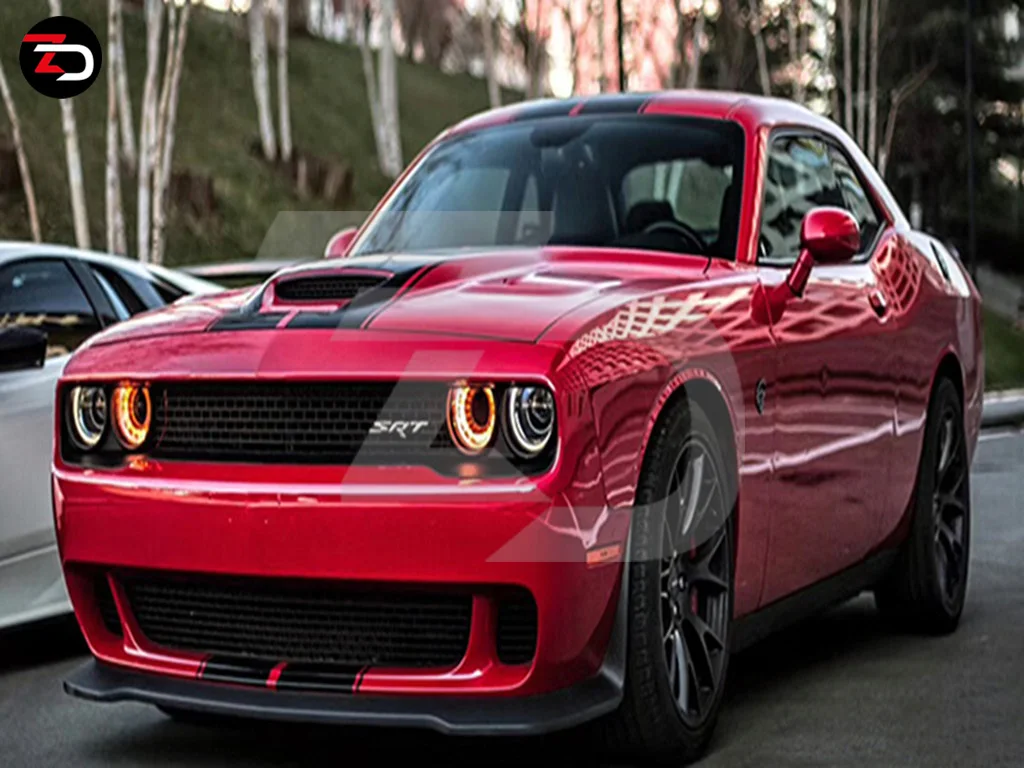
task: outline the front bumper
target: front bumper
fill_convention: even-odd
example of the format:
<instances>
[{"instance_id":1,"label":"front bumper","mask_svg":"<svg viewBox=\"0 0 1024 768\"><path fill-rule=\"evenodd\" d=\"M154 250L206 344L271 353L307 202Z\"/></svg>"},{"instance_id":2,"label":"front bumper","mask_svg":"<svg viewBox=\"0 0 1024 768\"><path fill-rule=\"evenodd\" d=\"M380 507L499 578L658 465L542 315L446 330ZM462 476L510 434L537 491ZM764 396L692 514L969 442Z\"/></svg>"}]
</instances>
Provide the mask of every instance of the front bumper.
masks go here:
<instances>
[{"instance_id":1,"label":"front bumper","mask_svg":"<svg viewBox=\"0 0 1024 768\"><path fill-rule=\"evenodd\" d=\"M87 472L57 464L54 473L54 497L58 536L68 588L77 617L94 656L104 665L175 678L184 687L212 685L202 678L211 654L154 644L133 618L121 578L145 579L147 573L202 578L233 578L327 583L353 589L414 589L472 594L472 617L465 657L448 668L402 668L373 665L359 671L358 683L338 695L359 698L392 695L513 699L539 696L580 684L599 675L612 632L623 570L619 559L593 561L587 554L622 547L628 527L628 513L608 511L599 477L588 483L579 463L563 490L521 483L465 483L421 469L361 468L235 466L147 462L112 470ZM498 596L510 589L529 591L538 609L536 652L529 663L503 663L496 647ZM113 633L96 596L96 582L109 582L123 626ZM253 682L252 694L265 693L269 678Z\"/></svg>"},{"instance_id":2,"label":"front bumper","mask_svg":"<svg viewBox=\"0 0 1024 768\"><path fill-rule=\"evenodd\" d=\"M416 727L457 735L535 735L573 727L613 711L621 701L622 688L611 675L602 673L574 686L547 694L502 700L484 697L435 696L431 697L365 696L344 697L313 693L281 692L177 679L112 667L91 659L73 672L64 682L64 690L70 695L96 702L138 701L159 706L213 714L272 720L342 725Z\"/></svg>"}]
</instances>

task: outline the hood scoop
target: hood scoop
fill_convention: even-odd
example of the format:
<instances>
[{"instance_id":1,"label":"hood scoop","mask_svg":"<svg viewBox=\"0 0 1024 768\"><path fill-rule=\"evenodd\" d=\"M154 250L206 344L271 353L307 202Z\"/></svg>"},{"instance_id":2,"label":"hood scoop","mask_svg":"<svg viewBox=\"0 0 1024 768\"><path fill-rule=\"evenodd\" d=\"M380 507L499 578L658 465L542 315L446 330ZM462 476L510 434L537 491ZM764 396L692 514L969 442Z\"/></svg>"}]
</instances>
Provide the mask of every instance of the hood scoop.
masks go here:
<instances>
[{"instance_id":1,"label":"hood scoop","mask_svg":"<svg viewBox=\"0 0 1024 768\"><path fill-rule=\"evenodd\" d=\"M288 303L302 303L333 304L351 301L360 295L381 285L389 279L390 275L381 273L373 274L323 274L298 276L281 279L274 286L275 304Z\"/></svg>"}]
</instances>

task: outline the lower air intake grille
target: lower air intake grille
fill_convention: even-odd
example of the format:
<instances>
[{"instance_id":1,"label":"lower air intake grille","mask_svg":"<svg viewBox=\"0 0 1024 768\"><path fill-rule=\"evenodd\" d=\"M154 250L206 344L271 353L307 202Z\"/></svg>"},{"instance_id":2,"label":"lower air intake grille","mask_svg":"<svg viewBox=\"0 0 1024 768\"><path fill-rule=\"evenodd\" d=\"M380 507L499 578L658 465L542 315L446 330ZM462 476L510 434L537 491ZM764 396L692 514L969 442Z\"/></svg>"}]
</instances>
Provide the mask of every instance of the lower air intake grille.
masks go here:
<instances>
[{"instance_id":1,"label":"lower air intake grille","mask_svg":"<svg viewBox=\"0 0 1024 768\"><path fill-rule=\"evenodd\" d=\"M131 609L144 635L152 642L168 649L238 657L321 664L346 664L391 667L453 667L464 657L468 643L472 610L472 595L344 589L329 583L266 579L200 578L152 574L123 578Z\"/></svg>"},{"instance_id":2,"label":"lower air intake grille","mask_svg":"<svg viewBox=\"0 0 1024 768\"><path fill-rule=\"evenodd\" d=\"M498 607L497 630L497 651L499 659L503 664L514 665L529 663L534 658L537 641L537 606L532 596L527 591L523 590L500 600Z\"/></svg>"},{"instance_id":3,"label":"lower air intake grille","mask_svg":"<svg viewBox=\"0 0 1024 768\"><path fill-rule=\"evenodd\" d=\"M292 383L246 382L172 382L153 386L154 412L150 452L156 458L211 461L257 461L263 463L312 463L349 464L421 459L437 439L447 437L445 414L447 386L424 382L321 382ZM391 428L396 422L405 425L400 429L373 429L377 421Z\"/></svg>"},{"instance_id":4,"label":"lower air intake grille","mask_svg":"<svg viewBox=\"0 0 1024 768\"><path fill-rule=\"evenodd\" d=\"M338 302L351 300L363 292L373 289L388 279L384 275L345 275L343 276L320 276L295 278L281 281L274 288L276 298L282 301L309 302Z\"/></svg>"},{"instance_id":5,"label":"lower air intake grille","mask_svg":"<svg viewBox=\"0 0 1024 768\"><path fill-rule=\"evenodd\" d=\"M106 576L102 575L95 579L95 600L104 626L108 631L117 636L122 636L123 632L119 614Z\"/></svg>"}]
</instances>

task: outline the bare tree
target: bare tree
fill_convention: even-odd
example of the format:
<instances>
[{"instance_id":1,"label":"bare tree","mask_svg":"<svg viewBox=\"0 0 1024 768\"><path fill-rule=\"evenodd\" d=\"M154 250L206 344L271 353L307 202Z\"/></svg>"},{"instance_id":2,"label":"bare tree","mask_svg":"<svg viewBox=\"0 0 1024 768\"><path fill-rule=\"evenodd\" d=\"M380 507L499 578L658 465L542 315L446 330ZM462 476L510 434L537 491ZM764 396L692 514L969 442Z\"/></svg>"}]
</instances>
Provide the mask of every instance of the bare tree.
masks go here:
<instances>
[{"instance_id":1,"label":"bare tree","mask_svg":"<svg viewBox=\"0 0 1024 768\"><path fill-rule=\"evenodd\" d=\"M841 9L843 32L843 82L844 104L844 127L848 133L853 134L854 130L853 107L854 99L852 79L852 31L851 0L841 0Z\"/></svg>"},{"instance_id":2,"label":"bare tree","mask_svg":"<svg viewBox=\"0 0 1024 768\"><path fill-rule=\"evenodd\" d=\"M286 162L291 160L293 150L290 105L288 65L288 39L289 35L288 16L289 1L281 0L280 5L280 11L277 32L277 64L279 111L279 126L281 159Z\"/></svg>"},{"instance_id":3,"label":"bare tree","mask_svg":"<svg viewBox=\"0 0 1024 768\"><path fill-rule=\"evenodd\" d=\"M598 84L599 92L604 93L607 89L607 80L605 60L606 49L605 40L606 29L605 14L605 8L606 0L596 0L596 8L594 12L596 24L598 69L599 67Z\"/></svg>"},{"instance_id":4,"label":"bare tree","mask_svg":"<svg viewBox=\"0 0 1024 768\"><path fill-rule=\"evenodd\" d=\"M159 66L159 58L163 19L163 0L145 0L146 26L147 30L146 51L147 58L139 136L139 152L137 168L137 237L138 259L144 263L150 260L150 237L152 176L156 156L157 136L157 109Z\"/></svg>"},{"instance_id":5,"label":"bare tree","mask_svg":"<svg viewBox=\"0 0 1024 768\"><path fill-rule=\"evenodd\" d=\"M157 264L163 263L165 248L165 235L167 215L167 192L171 176L176 121L181 79L191 6L187 1L181 12L175 28L172 6L169 5L168 63L165 69L157 132L158 140L153 179L153 219L151 261Z\"/></svg>"},{"instance_id":6,"label":"bare tree","mask_svg":"<svg viewBox=\"0 0 1024 768\"><path fill-rule=\"evenodd\" d=\"M2 63L0 60L0 91L11 126L12 137L27 207L30 228L34 242L41 242L41 233L35 194L23 141L20 122Z\"/></svg>"},{"instance_id":7,"label":"bare tree","mask_svg":"<svg viewBox=\"0 0 1024 768\"><path fill-rule=\"evenodd\" d=\"M496 73L496 54L495 49L493 9L490 0L486 0L481 4L480 19L484 55L485 71L487 82L489 102L492 109L501 105L501 93Z\"/></svg>"},{"instance_id":8,"label":"bare tree","mask_svg":"<svg viewBox=\"0 0 1024 768\"><path fill-rule=\"evenodd\" d=\"M879 47L879 0L871 0L871 43L869 77L868 118L868 135L866 152L871 163L877 163L878 127L878 76L880 52Z\"/></svg>"},{"instance_id":9,"label":"bare tree","mask_svg":"<svg viewBox=\"0 0 1024 768\"><path fill-rule=\"evenodd\" d=\"M72 212L77 247L87 249L91 247L89 226L76 118L72 98L60 99L62 129L64 134ZM48 0L51 16L62 16L60 0Z\"/></svg>"},{"instance_id":10,"label":"bare tree","mask_svg":"<svg viewBox=\"0 0 1024 768\"><path fill-rule=\"evenodd\" d=\"M398 177L403 167L400 133L397 69L394 47L393 32L395 13L395 0L381 0L381 44L379 56L379 70L381 110L390 165L389 176Z\"/></svg>"},{"instance_id":11,"label":"bare tree","mask_svg":"<svg viewBox=\"0 0 1024 768\"><path fill-rule=\"evenodd\" d=\"M123 8L119 0L116 10L117 41L116 46L111 46L111 68L115 69L117 84L118 113L120 122L122 156L130 168L135 168L137 160L137 154L133 120L133 115L127 75L127 64L124 47Z\"/></svg>"},{"instance_id":12,"label":"bare tree","mask_svg":"<svg viewBox=\"0 0 1024 768\"><path fill-rule=\"evenodd\" d=\"M703 53L703 40L706 23L706 16L704 4L702 0L694 24L692 35L690 57L686 82L686 87L690 89L698 87Z\"/></svg>"},{"instance_id":13,"label":"bare tree","mask_svg":"<svg viewBox=\"0 0 1024 768\"><path fill-rule=\"evenodd\" d=\"M884 139L879 152L878 163L878 171L881 176L885 176L891 152L899 110L903 102L925 84L937 65L937 58L892 90L889 111L887 118Z\"/></svg>"},{"instance_id":14,"label":"bare tree","mask_svg":"<svg viewBox=\"0 0 1024 768\"><path fill-rule=\"evenodd\" d=\"M857 98L856 133L856 141L862 149L866 148L866 126L867 60L868 38L868 0L859 0L859 14Z\"/></svg>"},{"instance_id":15,"label":"bare tree","mask_svg":"<svg viewBox=\"0 0 1024 768\"><path fill-rule=\"evenodd\" d=\"M264 156L269 162L277 158L277 146L271 111L267 42L264 0L252 0L248 16L251 67L261 143Z\"/></svg>"},{"instance_id":16,"label":"bare tree","mask_svg":"<svg viewBox=\"0 0 1024 768\"><path fill-rule=\"evenodd\" d=\"M770 73L767 60L767 54L763 31L763 21L758 0L748 0L751 17L751 32L754 38L757 58L759 79L764 96L771 96L771 84Z\"/></svg>"},{"instance_id":17,"label":"bare tree","mask_svg":"<svg viewBox=\"0 0 1024 768\"><path fill-rule=\"evenodd\" d=\"M395 67L394 50L391 36L394 16L388 13L389 9L393 11L393 0L383 0L381 20L383 26L379 66L375 66L370 45L372 16L370 6L365 6L363 28L359 40L363 67L379 165L383 174L390 178L395 178L401 173L402 165L397 107L397 72ZM393 113L389 114L388 101L393 101Z\"/></svg>"},{"instance_id":18,"label":"bare tree","mask_svg":"<svg viewBox=\"0 0 1024 768\"><path fill-rule=\"evenodd\" d=\"M117 71L116 59L107 66L107 115L106 138L105 208L106 250L115 253L125 253L126 240L124 230L124 222L120 172L118 108ZM120 8L120 0L108 0L108 48L114 59L117 55L118 45L118 26L117 19Z\"/></svg>"}]
</instances>

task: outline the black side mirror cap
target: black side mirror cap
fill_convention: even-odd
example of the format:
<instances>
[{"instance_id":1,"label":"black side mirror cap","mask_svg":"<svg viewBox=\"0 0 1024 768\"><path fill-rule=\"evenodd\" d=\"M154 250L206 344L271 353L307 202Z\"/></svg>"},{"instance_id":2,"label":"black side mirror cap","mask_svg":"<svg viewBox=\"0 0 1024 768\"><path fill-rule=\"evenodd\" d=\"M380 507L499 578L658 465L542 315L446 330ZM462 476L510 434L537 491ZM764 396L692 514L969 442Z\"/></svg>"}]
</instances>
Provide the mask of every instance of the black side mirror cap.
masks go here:
<instances>
[{"instance_id":1,"label":"black side mirror cap","mask_svg":"<svg viewBox=\"0 0 1024 768\"><path fill-rule=\"evenodd\" d=\"M0 329L0 372L8 372L18 370L23 370L43 367L46 359L47 347L47 333L34 328L16 327Z\"/></svg>"}]
</instances>

